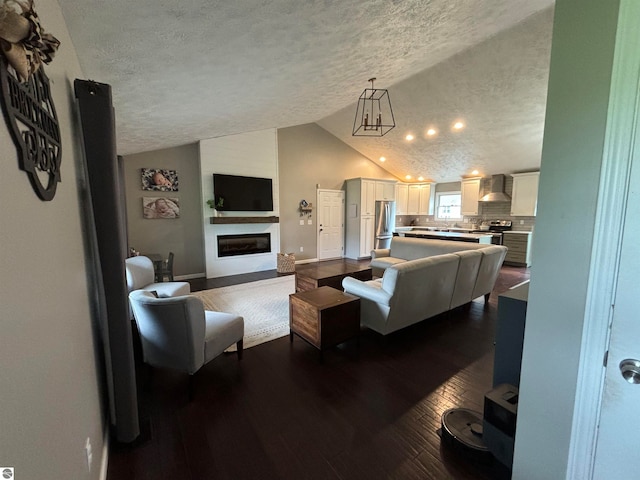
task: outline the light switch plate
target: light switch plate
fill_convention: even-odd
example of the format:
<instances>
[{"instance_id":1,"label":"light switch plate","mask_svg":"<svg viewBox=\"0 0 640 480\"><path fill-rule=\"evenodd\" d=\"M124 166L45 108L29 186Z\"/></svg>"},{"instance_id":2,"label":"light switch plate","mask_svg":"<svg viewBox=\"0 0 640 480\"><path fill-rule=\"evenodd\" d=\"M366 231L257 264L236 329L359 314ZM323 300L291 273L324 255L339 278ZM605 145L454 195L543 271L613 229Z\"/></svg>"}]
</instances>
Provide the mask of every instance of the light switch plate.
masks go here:
<instances>
[{"instance_id":1,"label":"light switch plate","mask_svg":"<svg viewBox=\"0 0 640 480\"><path fill-rule=\"evenodd\" d=\"M312 225L313 223L313 222L310 218L307 222L308 225Z\"/></svg>"},{"instance_id":2,"label":"light switch plate","mask_svg":"<svg viewBox=\"0 0 640 480\"><path fill-rule=\"evenodd\" d=\"M302 218L300 221L299 219L299 224L302 225L304 225L304 221Z\"/></svg>"}]
</instances>

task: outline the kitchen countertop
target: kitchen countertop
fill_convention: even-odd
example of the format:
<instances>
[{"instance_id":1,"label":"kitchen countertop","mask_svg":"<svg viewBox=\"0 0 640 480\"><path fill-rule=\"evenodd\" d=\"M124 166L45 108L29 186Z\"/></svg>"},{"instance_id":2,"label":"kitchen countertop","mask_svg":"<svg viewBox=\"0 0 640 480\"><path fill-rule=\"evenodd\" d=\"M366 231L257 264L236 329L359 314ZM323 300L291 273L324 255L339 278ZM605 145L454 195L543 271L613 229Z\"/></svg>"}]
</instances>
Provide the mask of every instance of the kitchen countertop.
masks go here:
<instances>
[{"instance_id":1,"label":"kitchen countertop","mask_svg":"<svg viewBox=\"0 0 640 480\"><path fill-rule=\"evenodd\" d=\"M505 234L532 234L532 232L530 231L517 231L512 230L503 232Z\"/></svg>"},{"instance_id":2,"label":"kitchen countertop","mask_svg":"<svg viewBox=\"0 0 640 480\"><path fill-rule=\"evenodd\" d=\"M434 231L444 231L464 233L476 232L480 229L476 228L453 227L449 227L427 226L399 226L394 229L398 232L415 230Z\"/></svg>"},{"instance_id":3,"label":"kitchen countertop","mask_svg":"<svg viewBox=\"0 0 640 480\"><path fill-rule=\"evenodd\" d=\"M450 240L467 241L481 243L491 243L492 235L490 234L450 232L428 231L421 229L399 231L397 230L400 236L406 236L407 232L411 236L429 238L440 238L444 240Z\"/></svg>"}]
</instances>

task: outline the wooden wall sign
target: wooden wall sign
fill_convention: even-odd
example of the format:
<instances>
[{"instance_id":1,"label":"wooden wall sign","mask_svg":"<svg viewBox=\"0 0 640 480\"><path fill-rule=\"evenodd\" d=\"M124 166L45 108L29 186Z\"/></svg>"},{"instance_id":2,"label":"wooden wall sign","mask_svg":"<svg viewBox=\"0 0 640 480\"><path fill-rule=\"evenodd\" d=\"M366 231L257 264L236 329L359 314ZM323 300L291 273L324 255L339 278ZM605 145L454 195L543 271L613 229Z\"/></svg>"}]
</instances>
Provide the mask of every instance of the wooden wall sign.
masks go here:
<instances>
[{"instance_id":1,"label":"wooden wall sign","mask_svg":"<svg viewBox=\"0 0 640 480\"><path fill-rule=\"evenodd\" d=\"M0 55L0 80L2 92L1 98L4 116L19 155L19 167L26 172L36 193L42 200L49 201L53 199L57 185L61 180L60 170L61 156L61 138L59 125L51 93L49 80L42 66L24 82L20 82L17 76L9 66L6 59Z\"/></svg>"}]
</instances>

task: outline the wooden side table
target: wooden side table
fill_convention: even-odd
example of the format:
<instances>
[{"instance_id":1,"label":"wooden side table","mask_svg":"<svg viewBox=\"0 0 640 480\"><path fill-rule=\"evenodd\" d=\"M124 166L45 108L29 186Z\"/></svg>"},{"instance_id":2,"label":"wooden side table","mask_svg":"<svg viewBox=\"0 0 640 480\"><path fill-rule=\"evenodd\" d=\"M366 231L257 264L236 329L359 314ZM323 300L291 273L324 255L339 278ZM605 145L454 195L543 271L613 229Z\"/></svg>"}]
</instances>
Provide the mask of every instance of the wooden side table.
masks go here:
<instances>
[{"instance_id":1,"label":"wooden side table","mask_svg":"<svg viewBox=\"0 0 640 480\"><path fill-rule=\"evenodd\" d=\"M342 291L342 280L348 276L364 281L372 280L372 268L368 265L347 263L324 265L320 262L319 264L301 266L295 273L296 292L300 292L314 289L323 286L329 286Z\"/></svg>"},{"instance_id":2,"label":"wooden side table","mask_svg":"<svg viewBox=\"0 0 640 480\"><path fill-rule=\"evenodd\" d=\"M320 351L320 361L323 361L323 350L341 343L352 338L356 338L359 345L360 323L360 298L355 296L327 286L323 286L316 289L290 294L289 298L290 312L290 342L293 342L294 333L315 347Z\"/></svg>"}]
</instances>

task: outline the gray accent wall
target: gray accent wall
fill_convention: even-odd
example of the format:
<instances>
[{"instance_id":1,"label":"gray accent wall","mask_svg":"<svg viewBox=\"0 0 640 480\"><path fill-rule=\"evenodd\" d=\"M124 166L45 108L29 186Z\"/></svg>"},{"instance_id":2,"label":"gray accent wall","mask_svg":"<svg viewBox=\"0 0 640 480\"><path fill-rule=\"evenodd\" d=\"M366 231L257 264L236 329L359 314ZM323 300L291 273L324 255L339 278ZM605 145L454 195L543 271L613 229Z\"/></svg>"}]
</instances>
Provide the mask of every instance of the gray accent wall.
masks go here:
<instances>
[{"instance_id":1,"label":"gray accent wall","mask_svg":"<svg viewBox=\"0 0 640 480\"><path fill-rule=\"evenodd\" d=\"M205 277L203 235L199 148L196 143L173 148L125 156L124 163L129 246L142 253L159 253L166 258L170 251L174 252L174 274L182 278ZM175 192L142 191L141 176L141 168L171 169L177 172L179 183L179 190ZM180 201L180 217L176 219L143 219L142 197L177 197Z\"/></svg>"},{"instance_id":2,"label":"gray accent wall","mask_svg":"<svg viewBox=\"0 0 640 480\"><path fill-rule=\"evenodd\" d=\"M73 79L84 77L58 3L53 0L38 0L36 8L43 25L62 42L52 64L45 66L60 124L62 153L61 166L61 182L52 201L44 202L37 197L25 172L19 169L17 153L5 121L0 121L0 158L2 162L2 185L0 197L3 207L0 213L0 390L0 467L14 467L17 479L100 479L106 425L106 409L101 338L93 303L95 297L94 280L90 273L93 262L83 219L83 205L87 200L81 165L81 138L73 94ZM87 438L92 446L92 467L88 468L85 450Z\"/></svg>"},{"instance_id":3,"label":"gray accent wall","mask_svg":"<svg viewBox=\"0 0 640 480\"><path fill-rule=\"evenodd\" d=\"M343 190L345 179L360 177L399 180L369 159L350 147L315 123L311 123L278 130L278 158L280 185L280 218L281 252L286 253L295 253L297 261L317 258L317 230L316 192L317 186L323 189ZM315 205L312 217L312 225L308 225L307 216L301 217L298 208L302 198ZM300 225L300 219L304 219L304 225ZM300 253L300 246L304 251Z\"/></svg>"}]
</instances>

